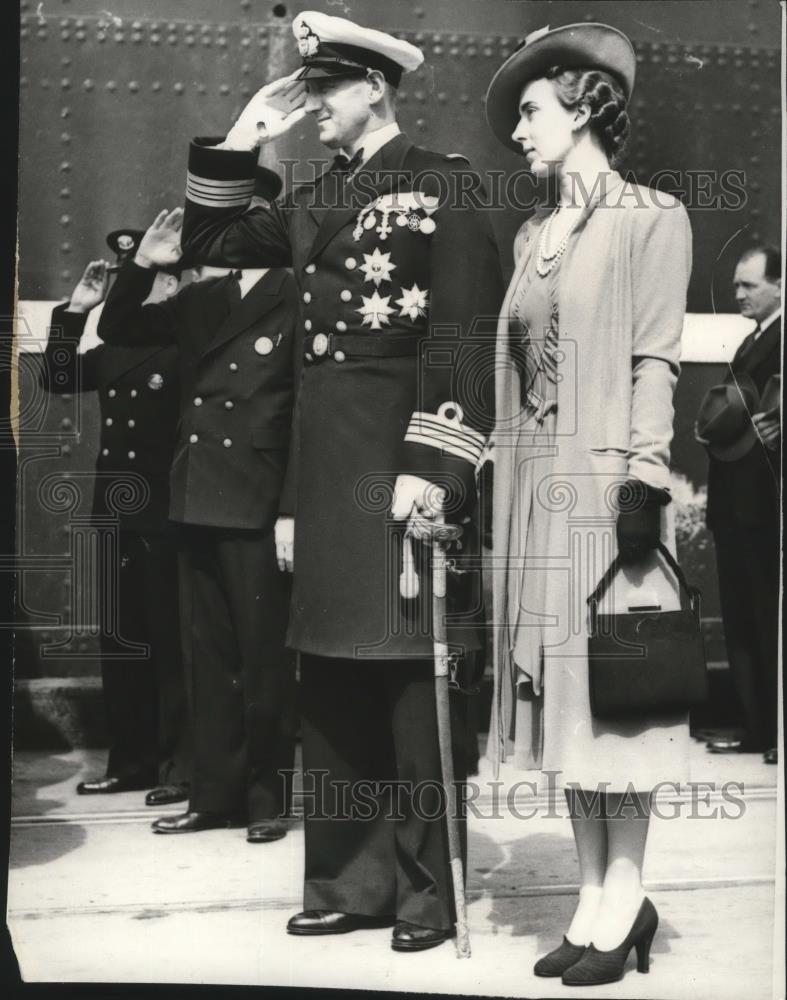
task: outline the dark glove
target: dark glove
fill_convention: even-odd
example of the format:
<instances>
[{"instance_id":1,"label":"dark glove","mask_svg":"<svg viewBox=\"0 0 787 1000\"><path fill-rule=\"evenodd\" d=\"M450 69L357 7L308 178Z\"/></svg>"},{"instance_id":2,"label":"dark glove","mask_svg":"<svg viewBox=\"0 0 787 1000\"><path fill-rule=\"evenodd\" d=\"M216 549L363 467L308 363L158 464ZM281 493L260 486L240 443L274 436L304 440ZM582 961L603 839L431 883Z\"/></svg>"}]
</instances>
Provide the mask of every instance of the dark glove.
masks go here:
<instances>
[{"instance_id":1,"label":"dark glove","mask_svg":"<svg viewBox=\"0 0 787 1000\"><path fill-rule=\"evenodd\" d=\"M671 499L667 491L654 487L632 478L619 488L616 500L618 511L616 530L618 547L621 563L625 565L632 564L640 561L657 548L660 540L660 511Z\"/></svg>"}]
</instances>

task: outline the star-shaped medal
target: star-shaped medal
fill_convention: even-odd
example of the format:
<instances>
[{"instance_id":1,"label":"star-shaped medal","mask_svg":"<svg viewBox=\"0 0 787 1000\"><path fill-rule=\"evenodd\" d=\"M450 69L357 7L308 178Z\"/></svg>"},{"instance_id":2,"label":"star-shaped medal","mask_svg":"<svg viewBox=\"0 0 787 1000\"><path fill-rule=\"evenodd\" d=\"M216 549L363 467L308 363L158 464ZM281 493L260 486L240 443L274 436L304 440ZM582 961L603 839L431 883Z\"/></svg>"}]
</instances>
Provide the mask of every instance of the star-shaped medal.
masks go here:
<instances>
[{"instance_id":1,"label":"star-shaped medal","mask_svg":"<svg viewBox=\"0 0 787 1000\"><path fill-rule=\"evenodd\" d=\"M426 311L428 307L428 290L420 290L416 282L411 289L402 288L402 297L396 300L396 304L402 307L399 316L407 316L413 321L426 315Z\"/></svg>"},{"instance_id":2,"label":"star-shaped medal","mask_svg":"<svg viewBox=\"0 0 787 1000\"><path fill-rule=\"evenodd\" d=\"M397 266L390 261L391 253L381 253L377 246L371 254L363 254L365 263L360 268L364 273L365 281L373 281L378 288L382 281L391 281L391 273Z\"/></svg>"},{"instance_id":3,"label":"star-shaped medal","mask_svg":"<svg viewBox=\"0 0 787 1000\"><path fill-rule=\"evenodd\" d=\"M396 311L388 305L391 296L380 297L376 289L371 297L361 296L364 305L356 310L363 316L362 325L369 325L372 330L381 330L383 325L390 326L389 316Z\"/></svg>"}]
</instances>

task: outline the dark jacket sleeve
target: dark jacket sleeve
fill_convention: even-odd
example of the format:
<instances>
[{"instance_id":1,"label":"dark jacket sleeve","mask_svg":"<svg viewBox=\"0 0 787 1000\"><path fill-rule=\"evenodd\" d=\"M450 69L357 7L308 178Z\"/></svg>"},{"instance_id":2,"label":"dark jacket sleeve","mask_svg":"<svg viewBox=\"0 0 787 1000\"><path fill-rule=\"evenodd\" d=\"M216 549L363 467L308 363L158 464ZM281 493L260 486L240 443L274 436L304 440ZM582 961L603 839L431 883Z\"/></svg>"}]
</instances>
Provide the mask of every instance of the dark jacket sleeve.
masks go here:
<instances>
[{"instance_id":1,"label":"dark jacket sleeve","mask_svg":"<svg viewBox=\"0 0 787 1000\"><path fill-rule=\"evenodd\" d=\"M402 471L434 481L442 480L452 493L459 492L447 505L463 508L475 501L475 470L494 422L494 350L497 319L504 293L499 254L487 211L465 198L466 204L454 202L463 185L458 174L472 172L465 160L460 167L444 172L447 183L440 206L435 213L430 258L431 282L428 341L422 365L418 410L413 414L405 439ZM449 364L445 348L449 348L452 358Z\"/></svg>"},{"instance_id":2,"label":"dark jacket sleeve","mask_svg":"<svg viewBox=\"0 0 787 1000\"><path fill-rule=\"evenodd\" d=\"M190 148L186 196L182 235L183 254L190 264L203 264L244 268L287 267L293 262L288 232L288 217L293 202L275 203L267 210L261 207L249 208L253 191L257 154L212 148L221 140L217 138L199 139L193 141Z\"/></svg>"},{"instance_id":3,"label":"dark jacket sleeve","mask_svg":"<svg viewBox=\"0 0 787 1000\"><path fill-rule=\"evenodd\" d=\"M68 303L63 303L53 309L49 327L47 344L43 357L43 365L38 368L38 381L49 393L60 394L95 390L97 386L97 375L96 354L102 348L96 347L80 355L78 349L89 313L68 312Z\"/></svg>"},{"instance_id":4,"label":"dark jacket sleeve","mask_svg":"<svg viewBox=\"0 0 787 1000\"><path fill-rule=\"evenodd\" d=\"M156 269L140 267L131 260L121 268L107 298L98 326L98 334L105 343L120 346L149 346L166 345L177 340L178 297L159 303L143 305L152 288L156 273Z\"/></svg>"}]
</instances>

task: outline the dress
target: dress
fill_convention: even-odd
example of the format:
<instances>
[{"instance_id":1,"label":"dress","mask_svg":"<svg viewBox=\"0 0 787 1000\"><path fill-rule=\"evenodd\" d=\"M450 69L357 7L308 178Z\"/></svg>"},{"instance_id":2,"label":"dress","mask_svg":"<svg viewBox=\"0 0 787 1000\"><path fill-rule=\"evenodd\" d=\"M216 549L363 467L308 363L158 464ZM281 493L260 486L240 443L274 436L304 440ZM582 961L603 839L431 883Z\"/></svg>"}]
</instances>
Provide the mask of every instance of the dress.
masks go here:
<instances>
[{"instance_id":1,"label":"dress","mask_svg":"<svg viewBox=\"0 0 787 1000\"><path fill-rule=\"evenodd\" d=\"M496 683L489 751L493 763L505 758L513 737L515 765L540 771L548 783L617 792L646 791L663 782L684 782L687 777L688 723L686 712L611 721L594 719L589 703L586 599L616 552L614 488L628 476L647 477L639 441L669 440L671 429L660 425L668 419L680 333L679 316L687 275L686 228L677 213L669 220L663 212L647 225L669 230L669 241L679 248L675 282L659 295L670 306L645 325L638 318L640 267L630 278L623 267L610 269L605 245L653 246L637 231L644 213L589 213L571 236L566 254L546 277L539 276L535 264L539 218L523 229L518 263L499 326L498 369L514 393L500 393L495 436L495 592ZM620 611L632 604L659 603L665 612L678 606L677 586L653 555L644 566L620 572L603 605ZM673 514L669 505L662 513L662 540L674 550ZM611 301L618 312L601 317L598 302ZM663 390L643 386L642 373L663 383ZM656 333L667 346L650 355ZM657 401L660 409L643 410L643 398ZM604 271L604 279L594 288L594 267ZM624 305L633 287L633 310Z\"/></svg>"}]
</instances>

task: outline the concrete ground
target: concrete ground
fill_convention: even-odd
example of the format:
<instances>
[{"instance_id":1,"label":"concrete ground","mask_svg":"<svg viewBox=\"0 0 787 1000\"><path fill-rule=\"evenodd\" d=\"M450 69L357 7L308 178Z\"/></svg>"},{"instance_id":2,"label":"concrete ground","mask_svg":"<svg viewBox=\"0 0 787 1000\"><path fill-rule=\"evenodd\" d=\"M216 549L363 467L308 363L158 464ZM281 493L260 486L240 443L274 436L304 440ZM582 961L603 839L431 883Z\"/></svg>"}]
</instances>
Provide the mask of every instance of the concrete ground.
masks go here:
<instances>
[{"instance_id":1,"label":"concrete ground","mask_svg":"<svg viewBox=\"0 0 787 1000\"><path fill-rule=\"evenodd\" d=\"M303 823L296 818L286 839L269 845L247 845L243 828L176 837L152 836L148 822L166 810L146 810L141 792L82 799L73 793L77 780L103 772L102 752L77 751L63 754L25 753L16 757L8 922L25 981L207 983L337 987L528 997L566 996L560 981L535 979L531 972L534 960L559 942L573 910L578 873L570 826L561 800L511 787L526 775L504 768L496 804L483 763L469 829L468 909L473 955L470 961L457 961L452 941L420 954L395 954L389 947L390 930L363 931L341 937L299 938L285 934L286 918L301 907ZM661 794L651 830L646 871L647 889L661 916L648 976L636 974L631 956L624 981L607 987L568 991L571 996L741 999L783 997L783 886L775 877L777 866L777 817L784 809L777 797L777 768L764 765L756 755L708 755L700 743L692 745L692 782L713 782L710 792L701 786Z\"/></svg>"}]
</instances>

